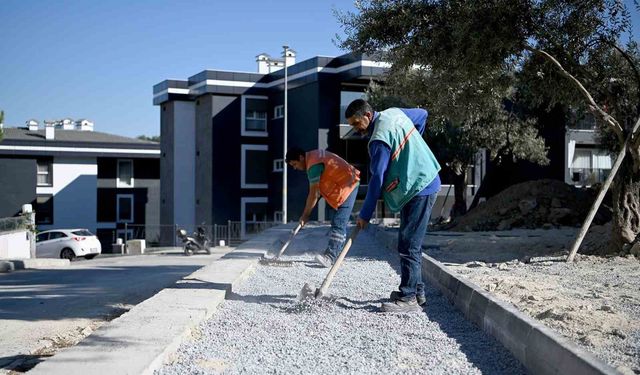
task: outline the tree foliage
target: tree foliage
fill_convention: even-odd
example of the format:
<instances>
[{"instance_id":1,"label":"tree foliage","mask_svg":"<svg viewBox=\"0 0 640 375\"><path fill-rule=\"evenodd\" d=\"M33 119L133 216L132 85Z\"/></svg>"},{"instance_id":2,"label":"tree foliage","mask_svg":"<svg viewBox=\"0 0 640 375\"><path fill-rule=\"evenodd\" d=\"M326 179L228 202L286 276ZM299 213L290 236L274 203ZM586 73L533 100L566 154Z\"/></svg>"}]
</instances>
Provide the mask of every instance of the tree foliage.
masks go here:
<instances>
[{"instance_id":1,"label":"tree foliage","mask_svg":"<svg viewBox=\"0 0 640 375\"><path fill-rule=\"evenodd\" d=\"M527 124L527 119L520 117L517 111L508 110L509 115L502 114L498 109L505 109L505 100L516 108L523 104L552 108L560 104L577 119L589 112L596 118L602 140L612 151L627 150L623 155L628 157L614 183L614 243L631 243L640 231L640 130L637 125L640 114L640 75L637 68L640 58L637 45L630 36L630 13L622 0L365 0L356 2L357 11L337 14L347 36L339 44L347 50L365 53L376 59L390 62L389 81L394 85L402 81L402 76L409 76L414 84L397 85L418 103L428 106L444 120L459 126L460 131L483 132L477 129L505 122L520 125L508 127L519 138L531 138L533 134ZM520 154L536 154L534 145L524 142ZM482 135L473 134L473 139L483 139ZM634 0L635 8L640 11L638 1Z\"/></svg>"},{"instance_id":2,"label":"tree foliage","mask_svg":"<svg viewBox=\"0 0 640 375\"><path fill-rule=\"evenodd\" d=\"M620 74L630 75L629 64L623 64L619 51L615 49L622 34L630 29L630 13L620 0L492 0L488 1L420 0L370 0L357 2L357 13L340 13L339 18L344 26L347 38L340 40L342 48L366 53L392 63L391 75L404 73L416 67L431 84L428 88L421 82L416 85L416 89L432 91L436 99L430 97L430 104L453 122L460 122L457 118L467 119L486 109L492 110L504 98L520 98L520 89L527 88L522 97L552 106L558 103L586 108L584 96L542 52L552 56L591 92L595 94L596 103L604 97L615 97L616 85L611 85L612 72L609 68L617 68ZM626 81L638 86L636 80ZM517 83L527 81L526 87Z\"/></svg>"}]
</instances>

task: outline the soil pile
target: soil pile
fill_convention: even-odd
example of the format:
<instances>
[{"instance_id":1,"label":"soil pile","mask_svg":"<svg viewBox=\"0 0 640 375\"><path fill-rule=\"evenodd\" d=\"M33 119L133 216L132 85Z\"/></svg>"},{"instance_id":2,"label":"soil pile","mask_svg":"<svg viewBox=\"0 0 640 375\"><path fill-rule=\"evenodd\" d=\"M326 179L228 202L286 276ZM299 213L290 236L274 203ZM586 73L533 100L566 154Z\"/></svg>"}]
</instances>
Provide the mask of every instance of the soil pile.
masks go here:
<instances>
[{"instance_id":1,"label":"soil pile","mask_svg":"<svg viewBox=\"0 0 640 375\"><path fill-rule=\"evenodd\" d=\"M558 180L546 179L542 180L530 181L511 186L470 211L465 215L455 220L450 230L457 231L483 231L506 230L514 228L525 228L529 229L565 226L580 226L587 214L593 202L598 191L597 187L586 189L579 189ZM611 220L611 210L603 204L594 220L594 224L601 225Z\"/></svg>"}]
</instances>

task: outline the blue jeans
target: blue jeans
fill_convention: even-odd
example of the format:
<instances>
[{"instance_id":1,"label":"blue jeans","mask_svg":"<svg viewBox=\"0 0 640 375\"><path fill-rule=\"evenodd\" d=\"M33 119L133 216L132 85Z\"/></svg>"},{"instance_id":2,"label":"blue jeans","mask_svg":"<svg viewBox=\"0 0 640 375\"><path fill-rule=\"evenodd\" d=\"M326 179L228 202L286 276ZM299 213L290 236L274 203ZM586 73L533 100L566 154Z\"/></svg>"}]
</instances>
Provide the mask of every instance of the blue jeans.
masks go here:
<instances>
[{"instance_id":1,"label":"blue jeans","mask_svg":"<svg viewBox=\"0 0 640 375\"><path fill-rule=\"evenodd\" d=\"M402 300L409 300L415 298L416 295L424 295L424 284L422 280L422 242L426 232L431 214L432 209L437 197L437 192L430 195L420 196L413 197L401 210L400 215L400 225L398 241L398 252L400 256L401 277L401 281L399 289Z\"/></svg>"},{"instance_id":2,"label":"blue jeans","mask_svg":"<svg viewBox=\"0 0 640 375\"><path fill-rule=\"evenodd\" d=\"M337 210L332 209L333 217L331 223L331 227L329 237L328 247L325 252L326 256L330 257L332 261L336 260L346 240L347 227L356 198L358 190L358 185L356 187L343 204L337 208Z\"/></svg>"}]
</instances>

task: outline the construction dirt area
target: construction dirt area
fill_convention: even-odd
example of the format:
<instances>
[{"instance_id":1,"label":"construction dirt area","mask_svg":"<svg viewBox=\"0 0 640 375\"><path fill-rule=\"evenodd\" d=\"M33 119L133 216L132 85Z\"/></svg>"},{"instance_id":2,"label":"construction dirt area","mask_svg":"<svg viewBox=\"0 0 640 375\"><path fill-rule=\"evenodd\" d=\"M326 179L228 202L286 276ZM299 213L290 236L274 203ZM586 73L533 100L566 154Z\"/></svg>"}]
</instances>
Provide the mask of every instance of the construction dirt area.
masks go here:
<instances>
[{"instance_id":1,"label":"construction dirt area","mask_svg":"<svg viewBox=\"0 0 640 375\"><path fill-rule=\"evenodd\" d=\"M423 247L426 253L490 293L514 305L521 311L551 328L592 353L624 374L640 374L640 263L634 256L620 257L577 256L575 263L565 263L567 250L577 235L577 228L560 228L549 230L517 230L497 232L476 232L470 233L438 232L432 233L425 238Z\"/></svg>"},{"instance_id":2,"label":"construction dirt area","mask_svg":"<svg viewBox=\"0 0 640 375\"><path fill-rule=\"evenodd\" d=\"M524 368L504 347L465 319L449 302L434 289L427 285L427 304L423 313L387 314L379 312L380 300L388 300L389 293L399 284L398 258L374 240L374 228L359 235L329 290L333 299L301 303L296 298L306 281L318 287L329 270L315 265L312 260L314 255L325 248L328 226L315 228L303 228L283 257L293 262L293 267L257 266L256 272L229 295L211 319L202 323L182 345L165 366L155 374L217 373L340 374L430 373L435 374L524 374Z\"/></svg>"},{"instance_id":3,"label":"construction dirt area","mask_svg":"<svg viewBox=\"0 0 640 375\"><path fill-rule=\"evenodd\" d=\"M521 311L551 328L625 374L640 374L640 265L636 248L622 249L613 256L583 255L605 253L610 242L611 225L606 222L611 218L610 208L605 205L600 209L581 247L575 262L570 264L564 261L578 233L579 228L594 198L594 190L580 190L558 181L540 180L512 186L479 206L460 219L446 231L431 232L425 239L423 246L426 253L485 290L514 305Z\"/></svg>"}]
</instances>

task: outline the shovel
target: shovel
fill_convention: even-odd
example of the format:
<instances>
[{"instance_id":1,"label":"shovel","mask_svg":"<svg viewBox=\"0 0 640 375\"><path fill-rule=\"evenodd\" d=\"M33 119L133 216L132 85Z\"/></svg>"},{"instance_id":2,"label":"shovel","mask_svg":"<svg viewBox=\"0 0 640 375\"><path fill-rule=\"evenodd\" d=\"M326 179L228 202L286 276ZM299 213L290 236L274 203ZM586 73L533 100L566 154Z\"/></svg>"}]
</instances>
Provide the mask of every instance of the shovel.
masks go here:
<instances>
[{"instance_id":1,"label":"shovel","mask_svg":"<svg viewBox=\"0 0 640 375\"><path fill-rule=\"evenodd\" d=\"M352 231L349 237L335 262L324 280L320 288L315 288L308 283L305 283L297 298L301 301L308 299L319 299L325 296L329 287L343 260L346 256L352 244L359 232L359 228L355 227Z\"/></svg>"},{"instance_id":2,"label":"shovel","mask_svg":"<svg viewBox=\"0 0 640 375\"><path fill-rule=\"evenodd\" d=\"M284 253L289 245L293 239L297 234L301 228L301 224L298 224L286 242L275 257L270 259L264 258L260 259L259 263L264 265L287 266L292 266L294 262L288 261L283 261L279 260L280 256Z\"/></svg>"}]
</instances>

